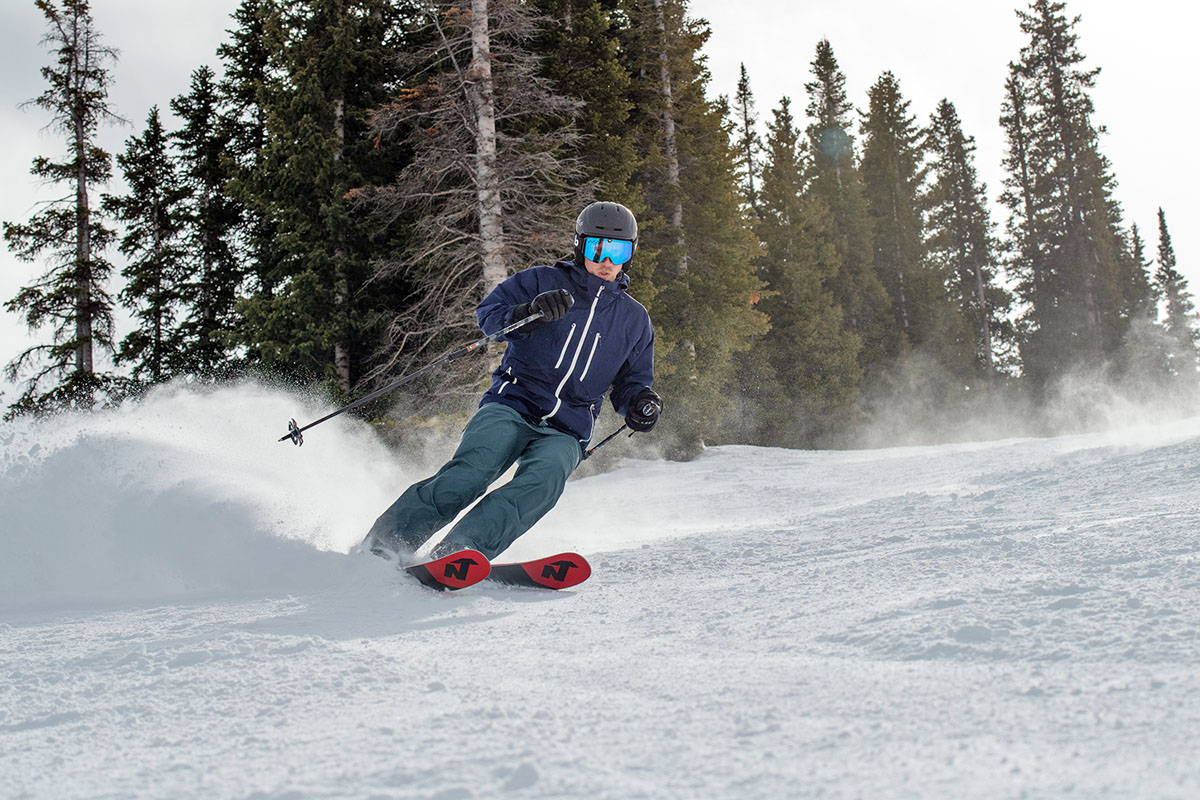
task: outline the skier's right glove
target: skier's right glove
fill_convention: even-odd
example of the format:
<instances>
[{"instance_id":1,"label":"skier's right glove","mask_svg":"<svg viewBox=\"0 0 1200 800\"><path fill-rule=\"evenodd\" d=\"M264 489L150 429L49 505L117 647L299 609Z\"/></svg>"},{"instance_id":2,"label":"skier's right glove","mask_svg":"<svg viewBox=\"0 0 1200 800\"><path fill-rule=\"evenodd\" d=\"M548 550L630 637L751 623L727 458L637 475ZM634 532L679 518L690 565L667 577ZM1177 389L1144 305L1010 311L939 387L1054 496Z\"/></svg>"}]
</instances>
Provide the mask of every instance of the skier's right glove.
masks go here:
<instances>
[{"instance_id":1,"label":"skier's right glove","mask_svg":"<svg viewBox=\"0 0 1200 800\"><path fill-rule=\"evenodd\" d=\"M663 407L663 402L660 396L651 389L647 388L641 391L630 405L624 420L631 430L641 432L648 432L655 426Z\"/></svg>"},{"instance_id":2,"label":"skier's right glove","mask_svg":"<svg viewBox=\"0 0 1200 800\"><path fill-rule=\"evenodd\" d=\"M540 293L529 303L522 304L514 308L513 317L514 321L541 312L543 316L533 324L544 322L552 322L562 318L574 303L574 297L565 289L556 289ZM529 324L523 329L529 329Z\"/></svg>"}]
</instances>

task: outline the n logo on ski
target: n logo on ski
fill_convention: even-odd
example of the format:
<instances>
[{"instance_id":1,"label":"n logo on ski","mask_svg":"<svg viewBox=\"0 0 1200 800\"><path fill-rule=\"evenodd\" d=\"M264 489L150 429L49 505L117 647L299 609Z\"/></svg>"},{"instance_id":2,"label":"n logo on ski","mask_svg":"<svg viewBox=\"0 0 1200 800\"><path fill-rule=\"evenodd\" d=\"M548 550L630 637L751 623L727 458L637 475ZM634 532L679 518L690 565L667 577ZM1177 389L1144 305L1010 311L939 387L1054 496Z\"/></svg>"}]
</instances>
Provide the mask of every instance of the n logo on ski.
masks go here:
<instances>
[{"instance_id":1,"label":"n logo on ski","mask_svg":"<svg viewBox=\"0 0 1200 800\"><path fill-rule=\"evenodd\" d=\"M467 557L463 557L455 560L445 565L444 576L445 578L462 581L466 579L470 567L479 564L474 559Z\"/></svg>"},{"instance_id":2,"label":"n logo on ski","mask_svg":"<svg viewBox=\"0 0 1200 800\"><path fill-rule=\"evenodd\" d=\"M557 582L564 582L570 569L580 566L571 560L561 560L545 566L542 571L542 577Z\"/></svg>"}]
</instances>

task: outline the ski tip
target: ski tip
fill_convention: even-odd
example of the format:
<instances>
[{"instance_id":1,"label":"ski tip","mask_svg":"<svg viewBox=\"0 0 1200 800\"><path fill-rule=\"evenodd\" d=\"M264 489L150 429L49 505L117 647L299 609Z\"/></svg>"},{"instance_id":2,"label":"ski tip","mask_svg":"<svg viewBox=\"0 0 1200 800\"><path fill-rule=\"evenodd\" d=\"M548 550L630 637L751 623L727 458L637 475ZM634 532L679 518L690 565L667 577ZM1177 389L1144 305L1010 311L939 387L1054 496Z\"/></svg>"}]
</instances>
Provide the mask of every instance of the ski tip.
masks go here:
<instances>
[{"instance_id":1,"label":"ski tip","mask_svg":"<svg viewBox=\"0 0 1200 800\"><path fill-rule=\"evenodd\" d=\"M491 571L491 566L487 558L481 553L472 549L464 549L432 560L404 567L405 571L417 578L423 585L440 591L466 588L488 577Z\"/></svg>"}]
</instances>

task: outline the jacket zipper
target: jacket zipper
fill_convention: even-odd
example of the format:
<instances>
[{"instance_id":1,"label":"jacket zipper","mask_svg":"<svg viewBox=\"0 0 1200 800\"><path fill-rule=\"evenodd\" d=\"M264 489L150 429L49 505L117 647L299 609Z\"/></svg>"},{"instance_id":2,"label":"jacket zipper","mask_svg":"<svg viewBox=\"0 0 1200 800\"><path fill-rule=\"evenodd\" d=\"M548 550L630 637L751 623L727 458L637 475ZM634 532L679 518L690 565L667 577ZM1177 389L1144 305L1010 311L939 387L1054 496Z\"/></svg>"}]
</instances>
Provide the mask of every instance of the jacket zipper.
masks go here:
<instances>
[{"instance_id":1,"label":"jacket zipper","mask_svg":"<svg viewBox=\"0 0 1200 800\"><path fill-rule=\"evenodd\" d=\"M593 345L583 371L579 377L579 381L581 382L585 379L588 372L601 338L601 333L596 333L594 340Z\"/></svg>"},{"instance_id":2,"label":"jacket zipper","mask_svg":"<svg viewBox=\"0 0 1200 800\"><path fill-rule=\"evenodd\" d=\"M590 428L587 437L583 440L585 443L590 442L594 434L596 421L595 402L589 405Z\"/></svg>"},{"instance_id":3,"label":"jacket zipper","mask_svg":"<svg viewBox=\"0 0 1200 800\"><path fill-rule=\"evenodd\" d=\"M577 325L577 323L572 323L569 332L554 368L557 369L560 367L564 357L572 338Z\"/></svg>"}]
</instances>

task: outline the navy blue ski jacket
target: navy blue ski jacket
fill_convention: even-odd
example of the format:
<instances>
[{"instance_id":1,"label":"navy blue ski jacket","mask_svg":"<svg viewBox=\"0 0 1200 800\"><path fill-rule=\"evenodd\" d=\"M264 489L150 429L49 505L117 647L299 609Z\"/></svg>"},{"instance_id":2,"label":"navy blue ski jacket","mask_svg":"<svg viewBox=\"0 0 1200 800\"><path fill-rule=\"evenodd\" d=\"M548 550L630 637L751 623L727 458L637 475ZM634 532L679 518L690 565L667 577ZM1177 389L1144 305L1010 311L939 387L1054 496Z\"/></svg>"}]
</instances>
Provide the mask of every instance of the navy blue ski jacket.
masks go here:
<instances>
[{"instance_id":1,"label":"navy blue ski jacket","mask_svg":"<svg viewBox=\"0 0 1200 800\"><path fill-rule=\"evenodd\" d=\"M563 318L549 323L536 322L502 337L509 345L480 406L494 401L506 404L534 422L542 422L575 436L584 448L591 439L604 395L611 385L611 405L622 417L638 393L652 385L654 333L647 310L626 293L630 278L622 271L616 281L605 281L568 259L551 266L532 267L514 274L494 289L476 310L480 329L488 335L514 322L514 309L545 291L562 288L570 291L576 301Z\"/></svg>"}]
</instances>

